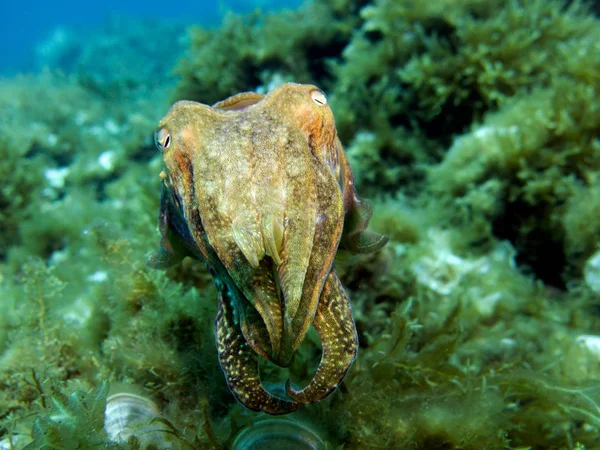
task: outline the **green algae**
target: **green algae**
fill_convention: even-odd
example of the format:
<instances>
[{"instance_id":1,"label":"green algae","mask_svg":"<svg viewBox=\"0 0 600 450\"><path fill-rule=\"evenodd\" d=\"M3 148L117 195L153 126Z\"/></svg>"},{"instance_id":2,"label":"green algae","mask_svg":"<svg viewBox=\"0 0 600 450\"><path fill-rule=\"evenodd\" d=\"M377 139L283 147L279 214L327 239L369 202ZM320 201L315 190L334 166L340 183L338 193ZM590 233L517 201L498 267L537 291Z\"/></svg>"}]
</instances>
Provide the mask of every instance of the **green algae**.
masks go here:
<instances>
[{"instance_id":1,"label":"green algae","mask_svg":"<svg viewBox=\"0 0 600 450\"><path fill-rule=\"evenodd\" d=\"M582 265L596 249L594 237L598 232L600 225L590 209L594 207L593 195L587 195L585 206L581 201L582 192L593 192L597 184L599 142L595 131L600 123L599 108L590 100L599 87L565 77L556 79L550 87L538 89L507 102L504 108L487 116L480 127L456 140L442 163L431 169L431 187L461 206L456 215L469 214L469 221L486 223L488 229L480 231L481 238L491 235L513 241L520 253L521 261L531 267L539 278L554 286L564 287L567 282L581 277Z\"/></svg>"},{"instance_id":2,"label":"green algae","mask_svg":"<svg viewBox=\"0 0 600 450\"><path fill-rule=\"evenodd\" d=\"M442 2L384 1L307 4L300 11L227 18L219 30L192 30L190 51L176 67L182 78L175 91L138 88L128 91L119 83L99 86L88 79L50 74L1 81L0 162L0 383L0 443L18 448L139 448L139 442L111 443L102 429L106 383L133 385L157 402L174 448L226 448L239 430L262 418L234 403L218 365L212 329L216 307L214 287L202 264L188 260L164 273L146 267L147 256L158 247L157 218L161 163L150 139L157 120L167 110L169 97L195 99L208 103L239 91L261 89L284 80L316 83L326 90L357 178L358 190L377 198L371 227L391 237L390 245L377 255L335 262L352 301L362 349L344 384L330 398L289 417L318 432L331 448L358 449L401 448L453 449L594 448L599 446L600 402L597 344L592 341L600 328L597 294L584 282L583 266L598 249L600 189L598 164L600 25L583 2L446 0ZM289 377L298 382L310 380L321 354L317 338L310 333L288 372L264 364L264 378L275 385Z\"/></svg>"},{"instance_id":3,"label":"green algae","mask_svg":"<svg viewBox=\"0 0 600 450\"><path fill-rule=\"evenodd\" d=\"M209 104L245 90L253 90L261 86L268 91L269 84L287 81L308 82L318 80L323 81L330 76L329 60L338 57L349 39L354 25L358 2L341 2L323 3L316 2L306 4L297 11L263 14L258 13L245 17L228 14L218 30L191 29L191 49L178 65L176 71L182 78L176 89L174 99L197 100Z\"/></svg>"}]
</instances>

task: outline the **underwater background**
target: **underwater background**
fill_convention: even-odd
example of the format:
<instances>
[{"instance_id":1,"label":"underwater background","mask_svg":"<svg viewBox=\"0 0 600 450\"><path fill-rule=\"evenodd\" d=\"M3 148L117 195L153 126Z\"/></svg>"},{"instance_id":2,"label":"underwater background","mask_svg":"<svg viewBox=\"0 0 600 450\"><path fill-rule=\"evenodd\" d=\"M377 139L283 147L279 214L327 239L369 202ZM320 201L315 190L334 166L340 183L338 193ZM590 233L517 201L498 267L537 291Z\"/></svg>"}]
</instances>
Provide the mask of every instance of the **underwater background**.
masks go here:
<instances>
[{"instance_id":1,"label":"underwater background","mask_svg":"<svg viewBox=\"0 0 600 450\"><path fill-rule=\"evenodd\" d=\"M92 13L66 1L44 11L42 3L7 4L0 83L0 449L172 448L177 449L600 449L600 23L597 2L554 0L334 0L301 3L245 2L110 5ZM175 100L187 99L209 104L245 90L265 92L286 81L316 84L326 92L361 195L375 201L370 228L391 238L378 254L337 260L335 266L351 299L360 341L359 354L342 385L328 399L277 419L244 409L229 392L218 362L213 333L217 293L203 263L189 259L163 272L145 264L161 242L157 226L163 163L152 137L158 122ZM275 390L288 378L310 381L322 355L318 336L310 332L288 371L261 364L262 381Z\"/></svg>"}]
</instances>

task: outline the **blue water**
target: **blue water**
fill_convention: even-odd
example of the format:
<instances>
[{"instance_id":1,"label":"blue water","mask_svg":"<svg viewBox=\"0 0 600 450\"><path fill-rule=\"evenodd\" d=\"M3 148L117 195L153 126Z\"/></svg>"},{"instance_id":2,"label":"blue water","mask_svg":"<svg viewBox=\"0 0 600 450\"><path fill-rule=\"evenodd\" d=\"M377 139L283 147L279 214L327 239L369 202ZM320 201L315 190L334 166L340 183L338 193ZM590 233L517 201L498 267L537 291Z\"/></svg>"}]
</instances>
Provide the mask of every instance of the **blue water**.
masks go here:
<instances>
[{"instance_id":1,"label":"blue water","mask_svg":"<svg viewBox=\"0 0 600 450\"><path fill-rule=\"evenodd\" d=\"M102 28L111 17L130 18L134 20L146 19L216 27L227 10L245 14L259 6L263 10L273 10L284 7L293 8L300 4L302 0L286 0L282 1L266 0L243 1L239 0L220 1L182 0L173 1L141 0L104 0L100 2L84 2L80 0L58 0L54 1L32 0L4 2L2 6L3 20L0 29L0 51L3 56L0 60L0 73L28 72L39 69L38 57L41 48L47 48L48 42L52 42L71 32L81 36ZM127 22L121 19L120 23Z\"/></svg>"}]
</instances>

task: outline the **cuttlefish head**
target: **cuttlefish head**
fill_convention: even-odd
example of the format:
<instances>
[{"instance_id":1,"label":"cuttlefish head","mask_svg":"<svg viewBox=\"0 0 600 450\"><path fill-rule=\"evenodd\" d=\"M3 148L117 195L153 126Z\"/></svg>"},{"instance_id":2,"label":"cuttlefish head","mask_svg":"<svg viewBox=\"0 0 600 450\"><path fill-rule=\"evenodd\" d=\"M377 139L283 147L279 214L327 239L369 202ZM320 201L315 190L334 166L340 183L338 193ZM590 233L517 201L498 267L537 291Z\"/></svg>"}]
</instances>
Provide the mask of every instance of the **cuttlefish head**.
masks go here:
<instances>
[{"instance_id":1,"label":"cuttlefish head","mask_svg":"<svg viewBox=\"0 0 600 450\"><path fill-rule=\"evenodd\" d=\"M325 278L330 270L338 245L355 252L375 251L385 244L386 239L365 230L371 213L370 204L360 199L356 193L352 173L336 131L334 118L324 93L317 86L287 83L264 95L250 92L238 94L210 107L196 102L182 101L175 103L159 124L155 137L158 148L162 151L168 175L165 175L161 216L162 246L168 255L183 247L184 253L203 257L236 295L238 302L236 309L247 341L260 355L286 366L311 325Z\"/></svg>"}]
</instances>

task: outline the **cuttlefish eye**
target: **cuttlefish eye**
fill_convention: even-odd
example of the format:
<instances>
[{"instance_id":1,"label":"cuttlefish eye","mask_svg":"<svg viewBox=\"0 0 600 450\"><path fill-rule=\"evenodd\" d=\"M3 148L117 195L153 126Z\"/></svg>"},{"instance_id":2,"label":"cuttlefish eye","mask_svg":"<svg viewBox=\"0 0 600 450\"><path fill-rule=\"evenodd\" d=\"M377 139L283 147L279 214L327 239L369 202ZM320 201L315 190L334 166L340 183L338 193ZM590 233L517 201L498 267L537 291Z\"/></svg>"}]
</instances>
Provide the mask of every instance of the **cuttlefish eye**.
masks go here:
<instances>
[{"instance_id":1,"label":"cuttlefish eye","mask_svg":"<svg viewBox=\"0 0 600 450\"><path fill-rule=\"evenodd\" d=\"M313 90L310 94L313 101L318 104L321 105L326 105L327 103L327 99L325 95L322 91L318 90Z\"/></svg>"},{"instance_id":2,"label":"cuttlefish eye","mask_svg":"<svg viewBox=\"0 0 600 450\"><path fill-rule=\"evenodd\" d=\"M161 128L155 132L155 144L159 150L163 151L169 148L169 147L171 143L171 137L169 133L165 128Z\"/></svg>"}]
</instances>

